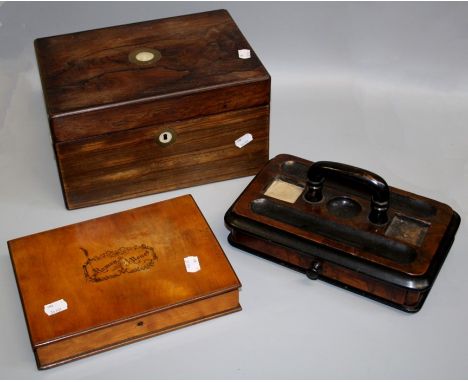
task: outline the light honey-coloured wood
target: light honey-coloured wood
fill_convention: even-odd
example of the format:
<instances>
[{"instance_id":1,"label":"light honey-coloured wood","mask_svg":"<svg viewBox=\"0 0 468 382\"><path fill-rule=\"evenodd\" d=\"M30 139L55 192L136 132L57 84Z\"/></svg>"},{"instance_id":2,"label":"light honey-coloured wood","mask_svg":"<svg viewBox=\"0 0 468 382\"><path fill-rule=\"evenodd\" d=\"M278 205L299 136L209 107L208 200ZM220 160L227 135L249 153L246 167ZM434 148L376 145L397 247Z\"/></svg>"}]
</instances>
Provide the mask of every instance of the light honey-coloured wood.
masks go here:
<instances>
[{"instance_id":1,"label":"light honey-coloured wood","mask_svg":"<svg viewBox=\"0 0 468 382\"><path fill-rule=\"evenodd\" d=\"M80 358L91 353L107 350L111 347L119 346L170 331L202 321L240 310L238 289L227 293L151 314L143 317L139 317L123 323L100 329L42 346L36 349L36 357L42 368L47 368L76 358Z\"/></svg>"},{"instance_id":2,"label":"light honey-coloured wood","mask_svg":"<svg viewBox=\"0 0 468 382\"><path fill-rule=\"evenodd\" d=\"M37 353L38 366L42 368L91 353L181 326L240 309L237 290L241 285L220 246L191 196L189 195L13 240L8 243L32 344ZM44 311L44 306L60 299L66 300L67 309L49 316ZM201 269L191 274L185 269L184 257L197 256ZM142 328L134 323L136 319L143 322Z\"/></svg>"}]
</instances>

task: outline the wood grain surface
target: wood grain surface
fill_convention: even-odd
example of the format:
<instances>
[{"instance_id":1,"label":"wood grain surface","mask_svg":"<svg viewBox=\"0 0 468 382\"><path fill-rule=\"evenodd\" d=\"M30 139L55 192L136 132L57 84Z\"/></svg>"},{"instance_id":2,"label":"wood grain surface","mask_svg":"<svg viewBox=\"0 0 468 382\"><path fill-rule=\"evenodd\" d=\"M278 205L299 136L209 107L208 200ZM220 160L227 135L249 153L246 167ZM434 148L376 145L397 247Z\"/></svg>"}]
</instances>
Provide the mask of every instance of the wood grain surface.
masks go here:
<instances>
[{"instance_id":1,"label":"wood grain surface","mask_svg":"<svg viewBox=\"0 0 468 382\"><path fill-rule=\"evenodd\" d=\"M270 76L226 10L220 10L184 16L93 30L37 39L35 43L36 53L65 203L68 209L84 207L148 194L255 174L269 159L269 132ZM140 65L130 58L133 51L146 49L160 52L161 58L153 63ZM176 132L177 138L170 146L162 147L157 144L157 138L166 128ZM253 134L254 141L239 150L234 144L235 140L247 133ZM237 53L241 49L250 49L250 59L241 59Z\"/></svg>"},{"instance_id":2,"label":"wood grain surface","mask_svg":"<svg viewBox=\"0 0 468 382\"><path fill-rule=\"evenodd\" d=\"M41 368L141 338L240 309L237 291L240 283L222 250L191 196L184 196L178 198L9 241L9 248L33 348L37 350L38 364ZM63 298L69 306L66 310L52 315L45 314L44 306ZM189 256L197 256L201 269L194 273L187 272L183 258Z\"/></svg>"},{"instance_id":3,"label":"wood grain surface","mask_svg":"<svg viewBox=\"0 0 468 382\"><path fill-rule=\"evenodd\" d=\"M87 31L37 39L35 44L48 114L51 119L107 108L152 101L148 107L158 108L158 101L162 101L162 109L171 109L172 115L158 113L159 123L187 118L186 103L179 103L178 98L194 94L247 85L253 82L269 82L269 75L227 11L215 11ZM129 61L129 54L136 49L146 48L159 50L162 56L154 65L140 66ZM59 132L65 122L51 124L55 136L62 140L71 138L70 134ZM210 107L204 106L201 111L213 112L211 108L218 106L220 113L231 102L227 96L225 101ZM241 60L238 56L238 49L251 49L251 58ZM89 136L96 135L93 128L80 127Z\"/></svg>"},{"instance_id":4,"label":"wood grain surface","mask_svg":"<svg viewBox=\"0 0 468 382\"><path fill-rule=\"evenodd\" d=\"M417 305L428 292L413 291L386 283L372 277L362 274L357 274L353 271L337 264L327 261L321 262L320 278L330 280L339 283L347 288L365 292L399 305L403 305L409 307ZM316 260L312 256L307 256L300 252L262 239L233 229L230 240L243 247L248 250L253 250L257 253L262 254L268 259L272 259L289 266L306 271L310 269Z\"/></svg>"},{"instance_id":5,"label":"wood grain surface","mask_svg":"<svg viewBox=\"0 0 468 382\"><path fill-rule=\"evenodd\" d=\"M37 347L35 353L38 365L42 369L54 366L117 347L187 326L241 310L239 303L239 292L236 290L183 305L178 306L111 326L87 332L81 335L68 338L46 345Z\"/></svg>"},{"instance_id":6,"label":"wood grain surface","mask_svg":"<svg viewBox=\"0 0 468 382\"><path fill-rule=\"evenodd\" d=\"M84 140L58 143L55 147L67 208L75 208L163 191L255 174L268 161L269 137L269 108L265 106L178 122L147 127L138 131L127 131ZM158 135L169 128L177 134L175 144L163 147L157 143ZM235 146L234 141L248 132L253 135L253 141L241 148Z\"/></svg>"},{"instance_id":7,"label":"wood grain surface","mask_svg":"<svg viewBox=\"0 0 468 382\"><path fill-rule=\"evenodd\" d=\"M330 221L382 237L386 237L385 232L393 217L400 214L406 216L411 212L410 216L430 224L424 240L420 246L410 245L418 252L415 260L409 263L400 262L382 256L369 248L360 249L348 243L338 235L334 238L324 237L320 232L294 227L289 224L260 215L252 211L251 202L256 199L263 197L265 189L273 180L284 173L280 166L289 161L300 163L307 169L313 162L290 155L279 155L270 161L242 194L233 209L240 216L261 221L264 224L286 231L291 232L300 237L314 242L321 243L357 258L361 258L366 260L412 276L420 276L426 273L453 216L453 210L447 205L434 200L392 187L390 187L391 197L390 207L388 213L389 219L386 225L376 225L369 222L368 217L370 210L370 194L348 184L342 184L335 182L326 182L324 188L325 200L320 203L309 203L301 197L293 204L281 202L275 199L275 203L289 206L294 209L304 211L310 215L317 216L324 221ZM362 209L361 213L353 219L343 218L331 214L328 210L326 201L341 195L349 196L358 201ZM426 207L417 211L408 209L409 201L415 201L417 205ZM306 178L300 180L289 175L289 179L305 186ZM406 197L406 205L401 200L398 196ZM432 210L430 214L425 213ZM404 244L410 246L409 242Z\"/></svg>"},{"instance_id":8,"label":"wood grain surface","mask_svg":"<svg viewBox=\"0 0 468 382\"><path fill-rule=\"evenodd\" d=\"M387 224L372 224L369 219L371 192L348 182L325 180L322 201L310 203L303 197L307 184L307 171L313 162L292 155L282 154L272 159L259 173L238 198L226 215L226 222L231 231L230 242L249 251L308 272L315 266L319 269L313 276L365 294L370 297L379 298L390 304L408 311L417 311L424 301L450 248L459 224L459 216L446 204L390 186L390 207L388 211L389 218ZM302 195L288 202L265 194L271 184L280 180L292 184L303 189ZM355 215L347 216L331 213L330 201L346 197L360 206ZM260 203L285 215L273 216L255 209ZM399 229L389 230L390 225L401 221L408 222Z\"/></svg>"},{"instance_id":9,"label":"wood grain surface","mask_svg":"<svg viewBox=\"0 0 468 382\"><path fill-rule=\"evenodd\" d=\"M110 108L90 110L86 112L68 115L49 119L52 137L55 142L61 142L74 140L116 132L148 127L149 125L161 124L206 116L253 107L269 105L270 101L270 80L261 82L255 82L207 91L138 103L125 104Z\"/></svg>"}]
</instances>

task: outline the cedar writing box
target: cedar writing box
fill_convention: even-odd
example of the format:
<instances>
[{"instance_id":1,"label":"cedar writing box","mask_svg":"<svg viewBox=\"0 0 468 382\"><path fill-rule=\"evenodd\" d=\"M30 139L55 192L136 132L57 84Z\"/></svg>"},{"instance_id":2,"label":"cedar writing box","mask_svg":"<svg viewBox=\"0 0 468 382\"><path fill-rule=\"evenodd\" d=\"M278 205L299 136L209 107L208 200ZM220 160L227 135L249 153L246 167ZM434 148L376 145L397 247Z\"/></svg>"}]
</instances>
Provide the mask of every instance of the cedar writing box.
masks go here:
<instances>
[{"instance_id":1,"label":"cedar writing box","mask_svg":"<svg viewBox=\"0 0 468 382\"><path fill-rule=\"evenodd\" d=\"M381 177L368 171L351 166L333 162L313 162L290 155L283 154L272 159L253 180L226 213L225 221L230 231L229 240L232 245L303 272L311 279L320 279L408 312L417 312L422 306L449 251L460 223L460 216L445 204L389 186Z\"/></svg>"},{"instance_id":2,"label":"cedar writing box","mask_svg":"<svg viewBox=\"0 0 468 382\"><path fill-rule=\"evenodd\" d=\"M214 11L36 39L35 48L57 164L66 207L72 209L164 191L255 174L268 161L269 129L270 76L226 10ZM235 141L244 136L251 142L242 147L236 146Z\"/></svg>"},{"instance_id":3,"label":"cedar writing box","mask_svg":"<svg viewBox=\"0 0 468 382\"><path fill-rule=\"evenodd\" d=\"M30 337L38 368L43 369L189 325L240 310L239 299L240 283L223 251L191 196L183 196L177 198L9 241L8 245Z\"/></svg>"}]
</instances>

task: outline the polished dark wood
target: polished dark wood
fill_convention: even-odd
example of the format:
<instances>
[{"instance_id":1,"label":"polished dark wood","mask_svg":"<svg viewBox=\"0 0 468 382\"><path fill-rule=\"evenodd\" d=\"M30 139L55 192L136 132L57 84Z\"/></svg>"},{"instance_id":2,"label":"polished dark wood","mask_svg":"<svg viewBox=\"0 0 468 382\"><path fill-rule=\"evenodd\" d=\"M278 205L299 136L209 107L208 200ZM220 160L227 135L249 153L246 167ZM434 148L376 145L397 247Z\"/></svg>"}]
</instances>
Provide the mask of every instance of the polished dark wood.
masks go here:
<instances>
[{"instance_id":1,"label":"polished dark wood","mask_svg":"<svg viewBox=\"0 0 468 382\"><path fill-rule=\"evenodd\" d=\"M205 117L143 128L136 135L132 130L76 141L56 143L56 154L63 186L67 208L75 208L142 195L249 175L255 175L268 160L269 116L269 107L264 106ZM177 134L176 142L168 146L160 146L157 142L159 134L169 128ZM253 141L242 148L235 147L234 141L247 133L253 134Z\"/></svg>"},{"instance_id":2,"label":"polished dark wood","mask_svg":"<svg viewBox=\"0 0 468 382\"><path fill-rule=\"evenodd\" d=\"M255 174L268 159L268 137L270 90L270 76L227 11L219 10L190 15L105 28L36 39L35 48L49 121L66 204L68 208L75 208L198 184ZM190 140L192 147L190 154L174 160L174 153L188 153L188 147L177 147L181 140L164 150L148 143L149 136L168 126L175 130L183 130L184 142ZM146 48L161 55L160 59L147 65L139 65L132 59L132 53ZM254 134L254 141L243 149L237 149L233 144L241 132ZM128 142L132 140L134 157L123 164L129 152L120 152L123 136ZM239 49L250 49L251 58L239 59ZM157 161L167 164L171 161L173 173L166 172L165 164L158 166ZM90 176L99 172L96 183ZM151 162L143 171L143 161ZM190 128L194 131L193 138L188 137ZM202 129L206 134L197 141ZM207 131L208 125L212 126L212 134ZM254 118L259 126L252 126ZM106 149L103 142L111 144ZM172 180L166 181L168 175Z\"/></svg>"},{"instance_id":3,"label":"polished dark wood","mask_svg":"<svg viewBox=\"0 0 468 382\"><path fill-rule=\"evenodd\" d=\"M9 241L8 244L31 341L39 368L47 368L108 349L232 312L240 310L238 290L241 284L192 197L188 195L68 226ZM49 317L44 311L44 305L64 298L69 308ZM193 274L186 271L184 257L197 256L201 269Z\"/></svg>"},{"instance_id":4,"label":"polished dark wood","mask_svg":"<svg viewBox=\"0 0 468 382\"><path fill-rule=\"evenodd\" d=\"M49 114L55 118L95 108L103 108L116 105L160 99L175 98L198 92L206 91L259 81L269 81L269 75L227 11L214 11L118 26L37 39L35 46ZM135 49L144 47L155 49L161 52L162 58L152 66L138 66L129 61L128 55ZM251 59L239 59L238 49L251 49ZM179 110L175 107L174 114Z\"/></svg>"},{"instance_id":5,"label":"polished dark wood","mask_svg":"<svg viewBox=\"0 0 468 382\"><path fill-rule=\"evenodd\" d=\"M374 189L368 185L367 179L375 179L375 175L360 169L358 173L366 176L366 182L356 182L356 168L346 176L330 177L319 185L324 197L311 202L307 198L311 185L309 176L314 162L284 154L271 160L258 174L228 211L225 219L230 232L230 243L246 250L305 272L312 279L319 278L410 312L414 312L420 309L431 288L455 237L460 221L458 214L445 204L389 186L385 197L388 220L384 223L372 221L369 216L373 208ZM266 191L272 183L279 179L304 189L296 201L289 202L265 195ZM344 171L351 167L333 165L333 169L338 167Z\"/></svg>"},{"instance_id":6,"label":"polished dark wood","mask_svg":"<svg viewBox=\"0 0 468 382\"><path fill-rule=\"evenodd\" d=\"M426 295L418 291L413 291L386 283L383 283L376 279L363 274L359 274L345 267L329 262L325 261L319 263L320 267L314 280L320 278L329 281L335 281L345 288L365 292L397 305L412 307L416 305ZM265 258L293 268L303 272L308 272L314 265L316 261L313 257L307 256L300 252L265 240L234 229L230 236L230 240L231 244L239 246L248 251L253 251Z\"/></svg>"},{"instance_id":7,"label":"polished dark wood","mask_svg":"<svg viewBox=\"0 0 468 382\"><path fill-rule=\"evenodd\" d=\"M65 117L50 119L52 137L57 143L74 140L121 131L126 131L145 127L151 125L160 124L212 115L226 112L240 110L253 107L270 105L270 81L264 82L256 82L189 94L182 97L178 97L125 105L106 109L90 110L84 113L73 114Z\"/></svg>"}]
</instances>

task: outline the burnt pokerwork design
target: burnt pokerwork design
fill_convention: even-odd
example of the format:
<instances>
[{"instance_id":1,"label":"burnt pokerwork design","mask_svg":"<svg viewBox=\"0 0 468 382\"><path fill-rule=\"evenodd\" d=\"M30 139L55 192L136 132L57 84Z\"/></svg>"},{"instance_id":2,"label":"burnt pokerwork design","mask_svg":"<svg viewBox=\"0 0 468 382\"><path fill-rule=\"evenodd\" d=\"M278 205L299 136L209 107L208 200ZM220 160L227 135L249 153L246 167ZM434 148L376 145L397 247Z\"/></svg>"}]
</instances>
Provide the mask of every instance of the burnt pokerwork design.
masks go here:
<instances>
[{"instance_id":1,"label":"burnt pokerwork design","mask_svg":"<svg viewBox=\"0 0 468 382\"><path fill-rule=\"evenodd\" d=\"M83 267L85 277L88 281L95 282L100 282L123 275L121 274L140 272L152 268L155 264L158 258L153 248L143 244L130 247L122 247L116 250L112 250L106 251L97 256L91 257L85 248L80 248L83 252L87 259Z\"/></svg>"}]
</instances>

